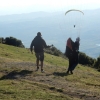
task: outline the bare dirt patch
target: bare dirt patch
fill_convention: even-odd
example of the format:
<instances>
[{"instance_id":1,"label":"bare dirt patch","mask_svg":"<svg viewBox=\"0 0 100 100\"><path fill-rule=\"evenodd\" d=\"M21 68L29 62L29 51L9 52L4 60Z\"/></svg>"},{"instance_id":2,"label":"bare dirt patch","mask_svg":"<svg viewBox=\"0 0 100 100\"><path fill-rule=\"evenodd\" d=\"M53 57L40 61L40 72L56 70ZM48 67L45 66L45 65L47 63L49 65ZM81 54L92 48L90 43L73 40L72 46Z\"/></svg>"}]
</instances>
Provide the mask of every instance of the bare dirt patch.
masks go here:
<instances>
[{"instance_id":1,"label":"bare dirt patch","mask_svg":"<svg viewBox=\"0 0 100 100\"><path fill-rule=\"evenodd\" d=\"M36 70L35 72L36 67L35 63L30 62L14 61L8 61L10 62L6 62L0 63L0 67L1 69L0 73L2 73L2 75L0 79L0 80L9 79L25 79L29 80L33 82L37 82L47 85L48 85L52 88L48 88L53 91L56 89L59 93L60 92L65 95L69 95L70 97L75 98L73 97L85 100L100 100L100 98L99 94L96 93L98 92L92 91L94 92L90 92L89 89L85 89L81 87L77 87L76 88L75 83L72 82L67 80L67 76L68 77L70 76L66 74L65 71L61 71L57 70L57 67L56 66L44 65L45 72L43 73L40 72L40 70L36 72ZM97 88L100 88L100 86L97 86ZM8 69L9 67L9 71L5 69ZM92 86L93 85L89 86L91 88ZM65 70L64 67L63 70ZM89 85L88 83L87 85Z\"/></svg>"}]
</instances>

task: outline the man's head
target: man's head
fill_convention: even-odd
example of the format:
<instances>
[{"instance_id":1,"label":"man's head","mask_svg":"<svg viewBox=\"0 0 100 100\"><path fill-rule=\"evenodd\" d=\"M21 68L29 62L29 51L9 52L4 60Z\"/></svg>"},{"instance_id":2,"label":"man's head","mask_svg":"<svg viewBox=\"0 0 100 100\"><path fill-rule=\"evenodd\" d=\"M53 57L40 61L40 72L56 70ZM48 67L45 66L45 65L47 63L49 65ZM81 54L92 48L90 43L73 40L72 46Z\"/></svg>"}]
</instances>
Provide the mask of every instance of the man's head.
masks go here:
<instances>
[{"instance_id":1,"label":"man's head","mask_svg":"<svg viewBox=\"0 0 100 100\"><path fill-rule=\"evenodd\" d=\"M80 41L80 38L78 37L77 36L76 41Z\"/></svg>"},{"instance_id":2,"label":"man's head","mask_svg":"<svg viewBox=\"0 0 100 100\"><path fill-rule=\"evenodd\" d=\"M39 33L38 31L37 36L42 36L40 31Z\"/></svg>"}]
</instances>

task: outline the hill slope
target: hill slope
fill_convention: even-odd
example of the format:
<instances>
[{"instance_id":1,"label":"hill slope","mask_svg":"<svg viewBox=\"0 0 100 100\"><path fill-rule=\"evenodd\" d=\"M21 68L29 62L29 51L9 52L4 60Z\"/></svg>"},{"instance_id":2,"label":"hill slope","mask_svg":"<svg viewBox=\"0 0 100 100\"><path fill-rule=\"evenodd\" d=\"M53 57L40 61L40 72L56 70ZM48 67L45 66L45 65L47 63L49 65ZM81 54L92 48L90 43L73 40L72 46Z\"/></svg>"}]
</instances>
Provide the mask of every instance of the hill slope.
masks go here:
<instances>
[{"instance_id":1,"label":"hill slope","mask_svg":"<svg viewBox=\"0 0 100 100\"><path fill-rule=\"evenodd\" d=\"M0 99L3 100L13 100L82 100L80 99L87 100L99 100L100 98L100 77L99 79L100 73L93 69L86 66L84 66L78 65L76 69L75 70L73 75L66 75L66 72L65 74L68 64L68 63L67 59L62 59L64 58L54 56L47 54L45 54L45 58L44 67L45 73L41 73L40 70L37 72L35 71L36 67L35 62L35 55L30 53L28 49L19 48L2 44L0 44Z\"/></svg>"}]
</instances>

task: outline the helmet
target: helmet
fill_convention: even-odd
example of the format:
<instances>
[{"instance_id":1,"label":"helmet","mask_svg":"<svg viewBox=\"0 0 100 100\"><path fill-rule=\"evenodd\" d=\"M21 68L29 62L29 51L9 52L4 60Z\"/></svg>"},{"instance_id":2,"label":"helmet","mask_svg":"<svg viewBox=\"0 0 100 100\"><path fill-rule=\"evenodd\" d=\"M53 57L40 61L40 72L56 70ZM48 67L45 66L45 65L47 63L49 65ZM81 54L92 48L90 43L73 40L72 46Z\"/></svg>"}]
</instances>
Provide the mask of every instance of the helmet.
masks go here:
<instances>
[{"instance_id":1,"label":"helmet","mask_svg":"<svg viewBox=\"0 0 100 100\"><path fill-rule=\"evenodd\" d=\"M76 41L80 41L80 38L78 37L77 36Z\"/></svg>"}]
</instances>

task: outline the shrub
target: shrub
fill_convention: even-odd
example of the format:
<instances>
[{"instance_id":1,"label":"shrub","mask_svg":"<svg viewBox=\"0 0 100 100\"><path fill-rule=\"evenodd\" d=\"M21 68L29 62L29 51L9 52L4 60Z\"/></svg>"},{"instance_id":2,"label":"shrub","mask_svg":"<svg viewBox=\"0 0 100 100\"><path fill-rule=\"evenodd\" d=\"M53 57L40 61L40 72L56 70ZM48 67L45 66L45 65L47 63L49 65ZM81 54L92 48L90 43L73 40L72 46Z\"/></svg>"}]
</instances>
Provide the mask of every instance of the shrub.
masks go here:
<instances>
[{"instance_id":1,"label":"shrub","mask_svg":"<svg viewBox=\"0 0 100 100\"><path fill-rule=\"evenodd\" d=\"M96 61L94 65L94 67L100 70L100 56L99 56Z\"/></svg>"},{"instance_id":2,"label":"shrub","mask_svg":"<svg viewBox=\"0 0 100 100\"><path fill-rule=\"evenodd\" d=\"M25 47L22 42L22 41L17 39L13 37L6 37L5 40L5 44L11 45L19 47Z\"/></svg>"},{"instance_id":3,"label":"shrub","mask_svg":"<svg viewBox=\"0 0 100 100\"><path fill-rule=\"evenodd\" d=\"M44 50L45 52L56 56L60 56L64 57L64 54L54 46L50 47L52 48L47 48Z\"/></svg>"},{"instance_id":4,"label":"shrub","mask_svg":"<svg viewBox=\"0 0 100 100\"><path fill-rule=\"evenodd\" d=\"M94 66L95 61L96 60L88 56L84 53L80 52L79 55L79 63L83 65Z\"/></svg>"}]
</instances>

